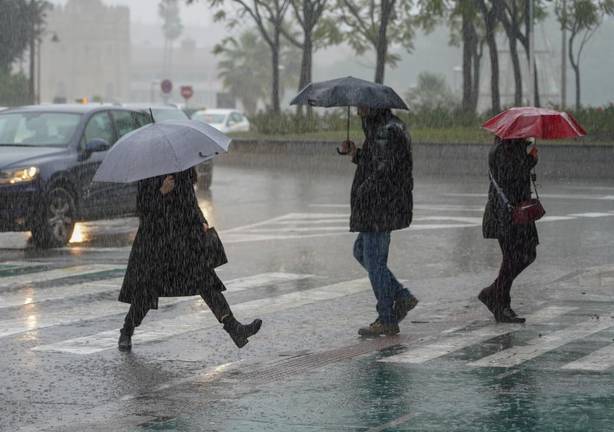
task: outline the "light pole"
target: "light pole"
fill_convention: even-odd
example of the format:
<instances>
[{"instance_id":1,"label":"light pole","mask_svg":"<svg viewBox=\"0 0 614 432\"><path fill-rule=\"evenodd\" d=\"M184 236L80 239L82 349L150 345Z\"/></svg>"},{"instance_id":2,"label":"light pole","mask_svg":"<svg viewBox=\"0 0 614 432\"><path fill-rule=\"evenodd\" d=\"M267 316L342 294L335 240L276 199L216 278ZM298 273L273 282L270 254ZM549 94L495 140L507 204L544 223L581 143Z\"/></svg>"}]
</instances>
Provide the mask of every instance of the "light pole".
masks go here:
<instances>
[{"instance_id":1,"label":"light pole","mask_svg":"<svg viewBox=\"0 0 614 432\"><path fill-rule=\"evenodd\" d=\"M43 38L45 35L52 34L51 42L59 44L60 40L56 32L42 31L37 41L38 42L37 53L37 65L36 88L36 95L35 102L40 105L41 101L41 70L42 68L41 55Z\"/></svg>"},{"instance_id":2,"label":"light pole","mask_svg":"<svg viewBox=\"0 0 614 432\"><path fill-rule=\"evenodd\" d=\"M535 77L534 73L535 67L535 54L534 21L534 0L529 0L529 41L529 102L530 106L535 106Z\"/></svg>"},{"instance_id":3,"label":"light pole","mask_svg":"<svg viewBox=\"0 0 614 432\"><path fill-rule=\"evenodd\" d=\"M562 0L562 19L563 23L562 28L562 40L561 63L561 110L565 110L566 106L567 92L567 33L566 29L567 11L567 0Z\"/></svg>"}]
</instances>

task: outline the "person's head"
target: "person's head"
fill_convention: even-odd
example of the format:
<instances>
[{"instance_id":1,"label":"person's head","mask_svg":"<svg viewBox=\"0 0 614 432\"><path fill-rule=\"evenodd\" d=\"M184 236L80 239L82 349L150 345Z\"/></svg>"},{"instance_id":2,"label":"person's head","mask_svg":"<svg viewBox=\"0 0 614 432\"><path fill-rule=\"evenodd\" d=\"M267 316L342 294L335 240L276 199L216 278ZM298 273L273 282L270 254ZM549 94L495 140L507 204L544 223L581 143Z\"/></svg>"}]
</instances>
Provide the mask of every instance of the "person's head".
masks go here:
<instances>
[{"instance_id":1,"label":"person's head","mask_svg":"<svg viewBox=\"0 0 614 432\"><path fill-rule=\"evenodd\" d=\"M369 107L365 106L359 106L357 107L357 111L358 115L362 118L365 118L370 116L371 109Z\"/></svg>"}]
</instances>

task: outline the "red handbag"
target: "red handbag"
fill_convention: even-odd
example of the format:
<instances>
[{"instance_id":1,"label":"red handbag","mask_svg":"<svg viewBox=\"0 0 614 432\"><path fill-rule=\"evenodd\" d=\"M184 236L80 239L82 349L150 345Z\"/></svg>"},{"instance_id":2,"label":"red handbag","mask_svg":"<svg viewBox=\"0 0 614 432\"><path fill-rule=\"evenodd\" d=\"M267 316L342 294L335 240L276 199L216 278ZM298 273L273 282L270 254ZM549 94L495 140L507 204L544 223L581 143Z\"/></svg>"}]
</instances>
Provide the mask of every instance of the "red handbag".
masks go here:
<instances>
[{"instance_id":1,"label":"red handbag","mask_svg":"<svg viewBox=\"0 0 614 432\"><path fill-rule=\"evenodd\" d=\"M491 181L498 193L504 203L512 213L512 223L515 224L520 225L532 223L542 218L546 213L544 208L539 199L537 188L535 182L535 174L530 175L535 192L536 198L534 198L521 202L515 206L511 204L504 193L495 180L491 172L489 172Z\"/></svg>"}]
</instances>

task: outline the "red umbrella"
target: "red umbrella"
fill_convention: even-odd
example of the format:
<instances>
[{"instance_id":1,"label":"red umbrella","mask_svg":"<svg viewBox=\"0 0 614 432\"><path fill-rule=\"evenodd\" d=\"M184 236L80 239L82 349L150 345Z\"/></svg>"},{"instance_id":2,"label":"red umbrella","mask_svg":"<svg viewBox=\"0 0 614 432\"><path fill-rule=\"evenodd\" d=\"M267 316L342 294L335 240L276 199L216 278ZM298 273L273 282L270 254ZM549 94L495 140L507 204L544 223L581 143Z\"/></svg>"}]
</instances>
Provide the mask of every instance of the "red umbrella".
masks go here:
<instances>
[{"instance_id":1,"label":"red umbrella","mask_svg":"<svg viewBox=\"0 0 614 432\"><path fill-rule=\"evenodd\" d=\"M514 107L503 112L490 119L482 125L483 128L493 133L501 139L520 139L524 138L555 139L578 137L586 135L586 131L576 120L571 114L547 109L531 107Z\"/></svg>"}]
</instances>

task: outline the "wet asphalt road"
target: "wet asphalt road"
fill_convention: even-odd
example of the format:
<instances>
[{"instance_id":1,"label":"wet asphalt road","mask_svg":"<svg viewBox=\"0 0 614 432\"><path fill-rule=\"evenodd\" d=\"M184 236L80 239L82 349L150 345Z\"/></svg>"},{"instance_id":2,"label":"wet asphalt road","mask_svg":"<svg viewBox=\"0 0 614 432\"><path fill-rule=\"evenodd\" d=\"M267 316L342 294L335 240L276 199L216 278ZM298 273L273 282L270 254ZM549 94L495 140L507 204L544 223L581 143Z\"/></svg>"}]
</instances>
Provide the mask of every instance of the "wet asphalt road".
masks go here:
<instances>
[{"instance_id":1,"label":"wet asphalt road","mask_svg":"<svg viewBox=\"0 0 614 432\"><path fill-rule=\"evenodd\" d=\"M352 430L361 431L560 431L613 430L614 416L614 184L580 181L572 183L544 182L541 189L548 216L539 226L538 260L518 280L512 293L515 310L529 318L524 326L496 325L474 296L496 276L500 256L496 242L481 239L481 217L487 186L485 178L416 178L414 223L411 229L393 234L389 265L422 302L401 325L401 336L361 341L355 331L375 318L374 300L364 272L350 255L354 235L347 232L350 177L345 173L281 170L278 166L251 168L216 166L212 193L199 193L201 206L224 240L230 261L219 273L229 288L227 297L238 319L263 318L263 331L239 352L198 298L166 299L158 311L151 311L135 335L133 353L125 354L116 351L117 335L128 306L115 301L138 221L130 218L79 225L70 247L43 253L30 247L25 233L0 234L0 336L3 346L0 366L0 431L161 431L278 431Z\"/></svg>"}]
</instances>

